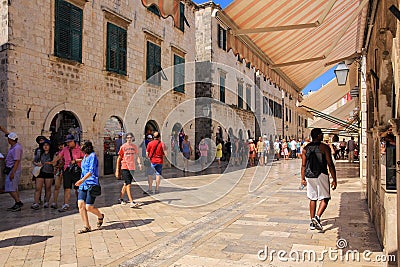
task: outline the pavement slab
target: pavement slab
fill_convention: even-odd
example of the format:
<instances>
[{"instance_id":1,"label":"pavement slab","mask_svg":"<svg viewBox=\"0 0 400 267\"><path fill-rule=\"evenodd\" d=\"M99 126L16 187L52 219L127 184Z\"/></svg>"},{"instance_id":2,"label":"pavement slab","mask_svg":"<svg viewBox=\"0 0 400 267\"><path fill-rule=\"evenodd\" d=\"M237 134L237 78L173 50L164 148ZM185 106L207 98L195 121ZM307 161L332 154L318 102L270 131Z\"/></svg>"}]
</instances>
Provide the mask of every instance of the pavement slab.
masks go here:
<instances>
[{"instance_id":1,"label":"pavement slab","mask_svg":"<svg viewBox=\"0 0 400 267\"><path fill-rule=\"evenodd\" d=\"M383 266L375 262L348 262L326 258L321 261L311 262L304 260L295 261L280 259L277 254L279 250L286 251L286 258L291 253L309 251L320 253L328 249L337 249L337 239L344 239L347 245L342 251L355 250L363 251L367 249L373 252L372 257L382 255L382 249L373 226L370 221L363 191L364 185L359 181L358 164L337 161L339 188L332 192L332 199L322 219L324 232L309 230L308 202L305 190L299 190L300 178L300 160L288 160L271 163L266 167L256 167L243 170L237 167L222 175L211 173L204 175L185 174L166 169L166 178L162 182L160 194L147 196L143 194L147 184L146 178L139 171L133 188L133 198L142 204L136 209L116 203L123 182L111 177L102 178L103 193L95 203L106 216L102 229L80 235L76 233L83 227L78 211L72 204L69 211L62 213L52 209L33 210L29 208L33 198L33 190L21 191L21 198L25 204L21 212L7 212L6 208L12 204L8 195L0 195L0 214L4 219L0 227L0 266L199 266ZM89 213L90 224L96 225L96 218ZM266 252L274 251L273 257L261 258ZM224 187L230 192L222 194Z\"/></svg>"}]
</instances>

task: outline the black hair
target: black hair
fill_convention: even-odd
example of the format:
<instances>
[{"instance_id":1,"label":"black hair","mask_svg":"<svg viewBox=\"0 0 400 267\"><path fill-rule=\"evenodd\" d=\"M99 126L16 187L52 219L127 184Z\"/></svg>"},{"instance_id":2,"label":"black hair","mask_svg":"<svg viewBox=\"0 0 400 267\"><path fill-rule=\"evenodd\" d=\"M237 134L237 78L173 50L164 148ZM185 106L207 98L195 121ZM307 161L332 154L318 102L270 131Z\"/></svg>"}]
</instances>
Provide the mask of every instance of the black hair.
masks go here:
<instances>
[{"instance_id":1,"label":"black hair","mask_svg":"<svg viewBox=\"0 0 400 267\"><path fill-rule=\"evenodd\" d=\"M132 138L132 142L135 142L135 137L132 132L128 132L126 135L126 137L131 136Z\"/></svg>"},{"instance_id":2,"label":"black hair","mask_svg":"<svg viewBox=\"0 0 400 267\"><path fill-rule=\"evenodd\" d=\"M318 135L322 134L322 130L319 128L315 128L311 130L311 136L313 140L316 140L318 137Z\"/></svg>"},{"instance_id":3,"label":"black hair","mask_svg":"<svg viewBox=\"0 0 400 267\"><path fill-rule=\"evenodd\" d=\"M92 142L88 141L84 141L86 142L84 143L81 149L84 153L88 155L94 152L94 150Z\"/></svg>"}]
</instances>

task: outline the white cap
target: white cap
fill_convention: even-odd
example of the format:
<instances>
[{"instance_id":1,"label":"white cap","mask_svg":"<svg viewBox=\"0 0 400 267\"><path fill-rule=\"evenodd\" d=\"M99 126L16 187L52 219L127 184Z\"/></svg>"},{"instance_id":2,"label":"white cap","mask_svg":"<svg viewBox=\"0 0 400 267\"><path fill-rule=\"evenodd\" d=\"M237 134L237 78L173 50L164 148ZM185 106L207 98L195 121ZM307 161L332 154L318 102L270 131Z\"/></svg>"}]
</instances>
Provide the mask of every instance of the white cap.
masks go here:
<instances>
[{"instance_id":1,"label":"white cap","mask_svg":"<svg viewBox=\"0 0 400 267\"><path fill-rule=\"evenodd\" d=\"M8 138L15 141L17 138L18 140L18 137L16 133L14 132L10 132L7 136Z\"/></svg>"}]
</instances>

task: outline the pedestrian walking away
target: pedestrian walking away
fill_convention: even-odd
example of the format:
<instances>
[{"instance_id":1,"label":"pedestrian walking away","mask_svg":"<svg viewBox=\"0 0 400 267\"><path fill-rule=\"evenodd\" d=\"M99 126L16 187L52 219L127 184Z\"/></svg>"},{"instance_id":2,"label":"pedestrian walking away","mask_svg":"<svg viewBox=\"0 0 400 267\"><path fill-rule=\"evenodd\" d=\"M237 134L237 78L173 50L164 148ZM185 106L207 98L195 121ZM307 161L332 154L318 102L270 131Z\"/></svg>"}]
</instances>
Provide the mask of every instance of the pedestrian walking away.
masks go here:
<instances>
[{"instance_id":1,"label":"pedestrian walking away","mask_svg":"<svg viewBox=\"0 0 400 267\"><path fill-rule=\"evenodd\" d=\"M20 211L23 204L20 199L18 188L21 175L22 171L21 162L23 154L23 150L22 146L18 142L18 135L14 132L9 132L2 126L0 126L0 130L5 133L10 147L5 160L5 165L4 174L6 175L5 182L4 192L9 193L15 202L13 206L7 209L9 211Z\"/></svg>"},{"instance_id":2,"label":"pedestrian walking away","mask_svg":"<svg viewBox=\"0 0 400 267\"><path fill-rule=\"evenodd\" d=\"M94 206L96 196L93 192L95 187L99 188L98 159L93 149L93 145L90 141L86 141L82 147L82 151L84 152L84 157L82 161L82 171L81 178L75 182L75 186L79 187L78 200L78 204L79 210L84 227L78 232L80 234L89 232L92 230L89 221L87 211L97 216L97 227L98 229L103 225L105 215L101 213L99 209Z\"/></svg>"},{"instance_id":3,"label":"pedestrian walking away","mask_svg":"<svg viewBox=\"0 0 400 267\"><path fill-rule=\"evenodd\" d=\"M192 153L192 148L190 142L188 138L188 135L185 135L182 144L182 151L184 163L184 167L183 172L188 171L188 165L190 157Z\"/></svg>"},{"instance_id":4,"label":"pedestrian walking away","mask_svg":"<svg viewBox=\"0 0 400 267\"><path fill-rule=\"evenodd\" d=\"M331 198L330 189L335 190L337 186L336 170L332 160L331 150L329 146L321 142L323 139L323 134L320 128L314 128L311 132L312 142L305 147L302 152L301 183L303 186L307 186L307 196L310 201L309 207L311 220L310 225L311 230L317 229L322 231L323 227L321 223L321 217L326 209ZM328 167L333 180L330 185L330 181L328 173ZM317 201L320 201L319 207L317 211Z\"/></svg>"},{"instance_id":5,"label":"pedestrian walking away","mask_svg":"<svg viewBox=\"0 0 400 267\"><path fill-rule=\"evenodd\" d=\"M34 196L34 202L31 207L32 209L37 210L40 208L39 199L40 198L43 186L45 187L44 208L49 208L49 203L51 196L51 189L54 179L54 169L53 165L44 163L52 161L53 157L51 150L50 152L51 146L50 140L46 139L41 145L41 149L39 154L35 158L33 164L38 167L40 167L40 174L36 177L35 182L36 182Z\"/></svg>"},{"instance_id":6,"label":"pedestrian walking away","mask_svg":"<svg viewBox=\"0 0 400 267\"><path fill-rule=\"evenodd\" d=\"M71 190L74 187L75 191L76 198L78 195L78 187L75 188L74 185L78 179L79 181L81 174L81 162L84 156L86 155L82 152L73 135L69 134L66 138L65 143L68 145L50 162L45 163L47 164L51 164L54 166L58 161L62 159L64 160L63 175L64 199L64 205L59 209L59 212L63 212L69 210L70 206L69 204L71 195Z\"/></svg>"},{"instance_id":7,"label":"pedestrian walking away","mask_svg":"<svg viewBox=\"0 0 400 267\"><path fill-rule=\"evenodd\" d=\"M127 203L124 201L124 195L127 194L130 203L130 207L135 208L139 206L139 204L133 200L131 193L131 184L134 179L134 174L136 169L135 160L138 164L141 171L142 170L142 166L140 158L138 154L139 152L138 147L133 143L135 140L133 133L126 133L126 142L121 147L118 153L115 176L120 180L121 176L124 181L120 194L118 202L123 205Z\"/></svg>"},{"instance_id":8,"label":"pedestrian walking away","mask_svg":"<svg viewBox=\"0 0 400 267\"><path fill-rule=\"evenodd\" d=\"M154 131L154 140L149 143L147 147L146 153L151 163L151 168L155 170L154 171L156 176L156 182L155 193L158 194L161 180L163 163L163 160L166 150L165 144L161 141L161 137L160 133L156 131L155 133ZM153 178L153 176L150 176L149 181L149 190L152 190Z\"/></svg>"},{"instance_id":9,"label":"pedestrian walking away","mask_svg":"<svg viewBox=\"0 0 400 267\"><path fill-rule=\"evenodd\" d=\"M354 140L354 138L352 135L351 140L349 140L347 145L348 153L348 161L352 163L354 162L354 153L356 148L356 144Z\"/></svg>"},{"instance_id":10,"label":"pedestrian walking away","mask_svg":"<svg viewBox=\"0 0 400 267\"><path fill-rule=\"evenodd\" d=\"M257 156L259 161L259 165L262 166L264 163L264 154L265 144L262 139L262 137L259 137L257 144Z\"/></svg>"},{"instance_id":11,"label":"pedestrian walking away","mask_svg":"<svg viewBox=\"0 0 400 267\"><path fill-rule=\"evenodd\" d=\"M201 136L201 140L198 147L200 154L201 171L202 170L204 170L207 163L208 153L209 148L207 143L205 141L203 136Z\"/></svg>"}]
</instances>

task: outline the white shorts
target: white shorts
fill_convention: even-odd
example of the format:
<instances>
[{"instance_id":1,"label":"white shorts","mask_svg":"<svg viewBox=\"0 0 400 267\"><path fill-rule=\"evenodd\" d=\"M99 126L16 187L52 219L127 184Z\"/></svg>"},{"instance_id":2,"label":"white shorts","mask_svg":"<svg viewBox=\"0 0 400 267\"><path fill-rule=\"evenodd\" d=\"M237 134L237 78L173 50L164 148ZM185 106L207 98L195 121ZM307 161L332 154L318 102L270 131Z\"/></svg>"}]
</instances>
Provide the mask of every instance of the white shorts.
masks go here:
<instances>
[{"instance_id":1,"label":"white shorts","mask_svg":"<svg viewBox=\"0 0 400 267\"><path fill-rule=\"evenodd\" d=\"M307 186L307 197L311 200L318 200L329 199L331 198L330 193L330 183L329 176L325 174L321 173L318 178L307 178L306 176Z\"/></svg>"}]
</instances>

